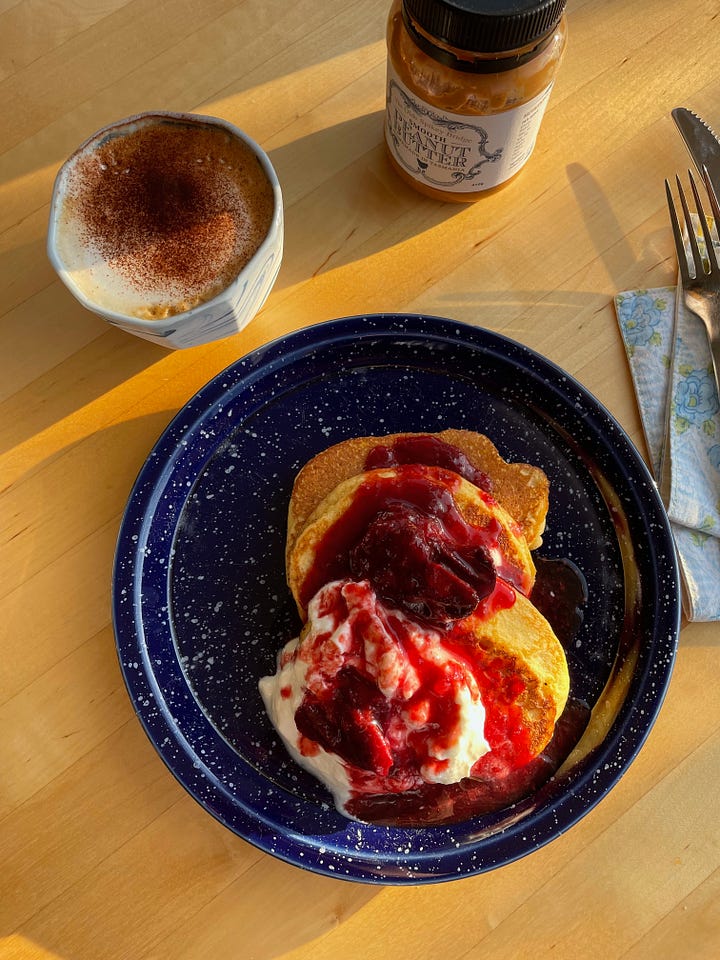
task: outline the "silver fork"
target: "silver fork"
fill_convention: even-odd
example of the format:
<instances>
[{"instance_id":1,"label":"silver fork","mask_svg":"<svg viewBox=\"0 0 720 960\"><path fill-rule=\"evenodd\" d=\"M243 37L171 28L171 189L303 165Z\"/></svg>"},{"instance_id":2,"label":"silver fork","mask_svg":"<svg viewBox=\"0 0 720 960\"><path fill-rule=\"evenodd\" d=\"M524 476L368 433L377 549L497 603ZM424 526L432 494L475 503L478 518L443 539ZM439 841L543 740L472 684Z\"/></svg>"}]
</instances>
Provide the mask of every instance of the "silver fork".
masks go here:
<instances>
[{"instance_id":1,"label":"silver fork","mask_svg":"<svg viewBox=\"0 0 720 960\"><path fill-rule=\"evenodd\" d=\"M692 173L688 171L697 217L701 227L705 248L705 258L700 251L691 212L679 176L675 177L691 252L691 260L689 264L686 249L669 182L665 180L666 191L671 223L674 237L685 304L705 325L711 350L716 385L720 397L720 268L701 199ZM720 230L720 205L708 175L707 169L703 167L703 179L717 229Z\"/></svg>"}]
</instances>

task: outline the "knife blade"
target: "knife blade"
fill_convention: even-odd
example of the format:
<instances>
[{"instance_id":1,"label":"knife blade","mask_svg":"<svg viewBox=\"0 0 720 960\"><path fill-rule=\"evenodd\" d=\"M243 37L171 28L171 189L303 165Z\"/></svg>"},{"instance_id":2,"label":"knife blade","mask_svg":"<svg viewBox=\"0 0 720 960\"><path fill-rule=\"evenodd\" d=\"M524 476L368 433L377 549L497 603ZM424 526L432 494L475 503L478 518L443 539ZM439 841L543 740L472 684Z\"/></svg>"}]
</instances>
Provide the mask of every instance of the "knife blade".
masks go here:
<instances>
[{"instance_id":1,"label":"knife blade","mask_svg":"<svg viewBox=\"0 0 720 960\"><path fill-rule=\"evenodd\" d=\"M702 179L703 167L705 167L711 183L716 194L720 197L720 142L710 127L698 116L686 108L674 108L671 113L691 157Z\"/></svg>"}]
</instances>

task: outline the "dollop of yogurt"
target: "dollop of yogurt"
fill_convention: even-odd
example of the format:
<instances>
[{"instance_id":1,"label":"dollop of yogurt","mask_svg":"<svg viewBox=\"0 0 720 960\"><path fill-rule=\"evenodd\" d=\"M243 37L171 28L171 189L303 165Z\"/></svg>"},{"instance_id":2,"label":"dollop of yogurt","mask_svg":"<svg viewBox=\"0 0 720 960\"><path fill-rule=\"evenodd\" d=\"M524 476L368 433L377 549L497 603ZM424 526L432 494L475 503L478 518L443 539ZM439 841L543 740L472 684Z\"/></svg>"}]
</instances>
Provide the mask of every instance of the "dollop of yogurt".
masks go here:
<instances>
[{"instance_id":1,"label":"dollop of yogurt","mask_svg":"<svg viewBox=\"0 0 720 960\"><path fill-rule=\"evenodd\" d=\"M308 605L308 620L300 636L286 644L279 654L276 673L260 679L259 688L268 714L293 759L319 779L332 791L337 808L347 816L346 803L355 796L403 793L430 783L451 784L471 775L473 766L491 749L485 737L486 712L471 663L437 631L382 603L368 581L344 579L330 582L320 589Z\"/></svg>"}]
</instances>

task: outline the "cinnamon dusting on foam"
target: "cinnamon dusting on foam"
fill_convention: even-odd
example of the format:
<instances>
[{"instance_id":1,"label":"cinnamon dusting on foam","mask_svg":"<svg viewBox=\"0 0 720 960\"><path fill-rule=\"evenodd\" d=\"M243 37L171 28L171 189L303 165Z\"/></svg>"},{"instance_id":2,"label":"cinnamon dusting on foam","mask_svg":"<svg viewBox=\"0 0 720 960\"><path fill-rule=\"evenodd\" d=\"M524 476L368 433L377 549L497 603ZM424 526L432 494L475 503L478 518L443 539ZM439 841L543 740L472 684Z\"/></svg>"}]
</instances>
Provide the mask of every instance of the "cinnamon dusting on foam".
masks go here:
<instances>
[{"instance_id":1,"label":"cinnamon dusting on foam","mask_svg":"<svg viewBox=\"0 0 720 960\"><path fill-rule=\"evenodd\" d=\"M66 262L90 297L108 308L150 320L178 314L217 295L227 287L252 257L268 232L274 211L273 188L252 149L221 126L198 122L152 117L129 128L82 148L68 168L59 236Z\"/></svg>"}]
</instances>

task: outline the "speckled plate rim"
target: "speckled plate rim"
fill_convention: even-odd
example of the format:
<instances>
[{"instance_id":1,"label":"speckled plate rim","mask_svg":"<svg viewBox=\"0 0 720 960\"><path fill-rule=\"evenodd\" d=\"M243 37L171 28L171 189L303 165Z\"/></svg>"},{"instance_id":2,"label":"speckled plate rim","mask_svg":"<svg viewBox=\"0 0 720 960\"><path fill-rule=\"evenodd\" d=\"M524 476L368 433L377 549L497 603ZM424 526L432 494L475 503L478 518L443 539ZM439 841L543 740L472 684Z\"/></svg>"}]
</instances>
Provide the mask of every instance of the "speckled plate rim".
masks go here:
<instances>
[{"instance_id":1,"label":"speckled plate rim","mask_svg":"<svg viewBox=\"0 0 720 960\"><path fill-rule=\"evenodd\" d=\"M610 413L569 374L529 348L499 334L445 318L414 314L374 314L324 322L274 341L235 362L211 380L179 411L152 449L132 489L120 527L113 574L113 620L120 666L134 709L153 745L176 779L215 818L256 847L294 865L332 877L379 884L434 883L483 872L517 860L553 840L587 814L620 779L644 744L664 699L671 676L680 624L679 575L670 527L654 482L630 439ZM188 689L187 710L194 713L192 722L208 725L205 734L216 737L212 762L207 762L193 749L183 718L174 716L155 674L142 617L142 591L148 577L168 576L167 558L149 557L155 511L170 489L177 471L198 475L213 454L214 446L200 450L190 442L204 422L232 399L235 404L244 396L252 405L255 385L282 372L283 380L306 353L333 349L337 343L362 336L449 341L482 354L490 353L526 376L535 376L583 418L605 456L628 482L626 492L640 527L648 531L649 566L666 600L644 596L642 602L655 604L648 615L653 628L642 669L636 672L626 699L602 744L565 779L561 794L549 785L531 799L535 808L529 815L524 801L498 814L446 828L407 829L378 827L344 820L336 833L311 835L284 828L283 810L291 800L271 784L272 812L245 802L258 786L258 775L213 728ZM178 664L177 684L188 684Z\"/></svg>"}]
</instances>

